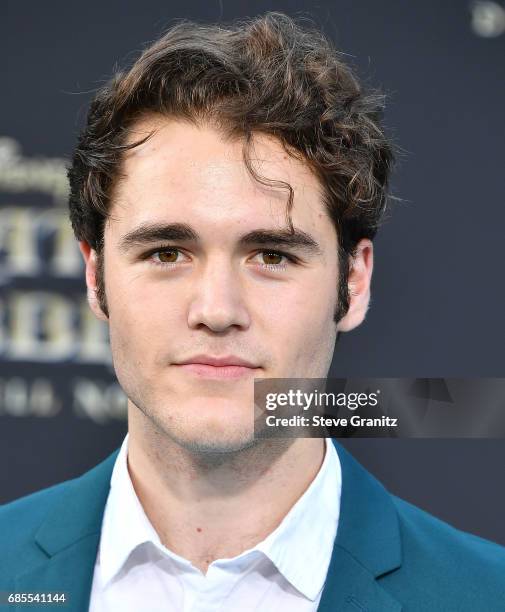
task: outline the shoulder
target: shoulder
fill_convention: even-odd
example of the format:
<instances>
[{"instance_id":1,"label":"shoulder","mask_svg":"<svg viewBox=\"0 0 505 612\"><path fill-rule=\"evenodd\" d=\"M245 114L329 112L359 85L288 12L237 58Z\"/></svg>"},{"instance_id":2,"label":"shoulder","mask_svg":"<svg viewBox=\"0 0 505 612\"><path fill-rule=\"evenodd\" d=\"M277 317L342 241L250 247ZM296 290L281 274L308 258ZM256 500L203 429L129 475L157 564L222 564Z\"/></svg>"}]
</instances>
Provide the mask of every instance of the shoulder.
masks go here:
<instances>
[{"instance_id":1,"label":"shoulder","mask_svg":"<svg viewBox=\"0 0 505 612\"><path fill-rule=\"evenodd\" d=\"M392 499L398 513L404 545L419 552L424 549L426 553L437 553L437 558L441 560L445 559L450 560L457 554L460 560L465 560L468 564L475 563L496 565L505 570L505 547L475 535L459 530L416 506L404 500L392 495Z\"/></svg>"},{"instance_id":2,"label":"shoulder","mask_svg":"<svg viewBox=\"0 0 505 612\"><path fill-rule=\"evenodd\" d=\"M31 528L35 529L45 517L53 504L70 490L73 483L77 482L78 479L72 479L35 492L17 499L6 504L0 505L0 544L3 551L8 542L12 542L16 535L24 534L27 537Z\"/></svg>"},{"instance_id":3,"label":"shoulder","mask_svg":"<svg viewBox=\"0 0 505 612\"><path fill-rule=\"evenodd\" d=\"M71 479L27 495L7 503L0 505L0 522L5 526L10 520L14 523L13 527L16 527L16 523L36 521L41 518L56 499L68 490L70 485L78 479Z\"/></svg>"},{"instance_id":4,"label":"shoulder","mask_svg":"<svg viewBox=\"0 0 505 612\"><path fill-rule=\"evenodd\" d=\"M455 528L425 511L392 494L339 444L335 443L342 467L342 489L338 539L337 543L373 574L381 586L402 604L405 611L456 612L472 612L483 610L490 612L505 612L505 547Z\"/></svg>"},{"instance_id":5,"label":"shoulder","mask_svg":"<svg viewBox=\"0 0 505 612\"><path fill-rule=\"evenodd\" d=\"M483 605L485 601L489 610L505 610L505 547L472 534L459 530L408 502L392 495L391 498L398 514L403 554L401 569L402 580L408 587L409 597L422 597L427 600L436 592L438 601L433 599L433 610L438 610L441 598L444 594L455 603L463 596L467 607L462 606L460 610L472 609L472 605ZM392 585L400 584L393 574L384 579Z\"/></svg>"},{"instance_id":6,"label":"shoulder","mask_svg":"<svg viewBox=\"0 0 505 612\"><path fill-rule=\"evenodd\" d=\"M83 536L100 528L103 511L109 490L111 474L118 450L89 471L80 476L41 490L0 506L0 554L2 561L0 565L0 579L9 577L3 573L11 575L31 564L47 558L47 549L52 548L51 541L56 547L66 540Z\"/></svg>"},{"instance_id":7,"label":"shoulder","mask_svg":"<svg viewBox=\"0 0 505 612\"><path fill-rule=\"evenodd\" d=\"M20 559L28 560L35 560L41 556L42 552L35 542L35 535L43 522L50 512L55 504L67 494L77 479L72 479L41 490L0 506L0 553L2 557L2 564L5 569L18 564Z\"/></svg>"}]
</instances>

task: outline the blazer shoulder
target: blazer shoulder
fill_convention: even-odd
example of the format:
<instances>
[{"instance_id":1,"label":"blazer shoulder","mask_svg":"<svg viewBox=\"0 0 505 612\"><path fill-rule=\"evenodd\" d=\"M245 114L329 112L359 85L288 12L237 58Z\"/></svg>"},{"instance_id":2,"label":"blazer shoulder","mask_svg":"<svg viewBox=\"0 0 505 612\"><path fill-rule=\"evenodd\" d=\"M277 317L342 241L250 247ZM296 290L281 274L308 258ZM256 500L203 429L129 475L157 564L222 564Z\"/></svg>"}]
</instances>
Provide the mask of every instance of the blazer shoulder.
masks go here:
<instances>
[{"instance_id":1,"label":"blazer shoulder","mask_svg":"<svg viewBox=\"0 0 505 612\"><path fill-rule=\"evenodd\" d=\"M55 504L67 494L71 487L78 479L71 479L27 495L0 506L0 551L4 567L18 565L21 560L25 562L34 561L45 556L35 542L35 534Z\"/></svg>"},{"instance_id":2,"label":"blazer shoulder","mask_svg":"<svg viewBox=\"0 0 505 612\"><path fill-rule=\"evenodd\" d=\"M51 539L59 542L68 533L76 533L80 530L84 533L101 521L101 516L110 484L110 477L118 450L106 459L84 474L30 494L0 506L0 554L2 559L1 568L12 573L23 567L47 558L47 551L39 545L41 532L46 542L48 533ZM0 569L0 578L4 575Z\"/></svg>"},{"instance_id":3,"label":"blazer shoulder","mask_svg":"<svg viewBox=\"0 0 505 612\"><path fill-rule=\"evenodd\" d=\"M499 564L505 564L505 547L499 544L473 534L458 529L420 508L396 496L391 496L396 507L404 533L417 538L422 537L424 542L443 548L448 546L457 548L459 553L467 551L470 557L484 562L487 558L491 562L495 562Z\"/></svg>"},{"instance_id":4,"label":"blazer shoulder","mask_svg":"<svg viewBox=\"0 0 505 612\"><path fill-rule=\"evenodd\" d=\"M482 604L483 598L494 604L499 600L505 611L505 547L499 544L456 528L408 502L395 496L391 496L398 512L403 551L402 570L411 576L411 585L416 584L421 576L431 582L433 590L440 589L450 591L455 599L459 598L458 589L464 590L465 596L471 600L472 589L475 589L475 599ZM490 606L490 610L496 609Z\"/></svg>"},{"instance_id":5,"label":"blazer shoulder","mask_svg":"<svg viewBox=\"0 0 505 612\"><path fill-rule=\"evenodd\" d=\"M51 504L63 493L68 490L69 486L80 477L76 477L26 495L4 504L0 505L0 522L8 521L11 519L17 522L26 519L36 519L37 514L43 515Z\"/></svg>"}]
</instances>

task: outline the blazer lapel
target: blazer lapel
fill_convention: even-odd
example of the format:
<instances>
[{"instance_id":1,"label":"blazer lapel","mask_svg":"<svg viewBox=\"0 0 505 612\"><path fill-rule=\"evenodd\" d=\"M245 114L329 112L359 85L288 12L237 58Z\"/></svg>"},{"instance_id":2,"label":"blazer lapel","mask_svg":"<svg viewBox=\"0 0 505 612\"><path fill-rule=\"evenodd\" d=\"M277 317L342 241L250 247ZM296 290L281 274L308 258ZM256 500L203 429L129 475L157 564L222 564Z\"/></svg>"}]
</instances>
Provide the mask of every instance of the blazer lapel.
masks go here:
<instances>
[{"instance_id":1,"label":"blazer lapel","mask_svg":"<svg viewBox=\"0 0 505 612\"><path fill-rule=\"evenodd\" d=\"M117 450L111 456L81 477L68 482L66 490L56 502L48 516L35 534L35 541L45 555L40 562L19 574L15 581L16 592L44 592L65 593L68 604L67 610L83 612L88 609L94 568L99 541L103 514L110 486L110 480Z\"/></svg>"},{"instance_id":2,"label":"blazer lapel","mask_svg":"<svg viewBox=\"0 0 505 612\"><path fill-rule=\"evenodd\" d=\"M339 523L332 556L319 607L317 612L367 612L400 612L402 605L380 586L380 575L397 570L401 565L401 540L397 513L389 494L379 482L370 474L340 445L333 440L338 453L342 469L342 491Z\"/></svg>"}]
</instances>

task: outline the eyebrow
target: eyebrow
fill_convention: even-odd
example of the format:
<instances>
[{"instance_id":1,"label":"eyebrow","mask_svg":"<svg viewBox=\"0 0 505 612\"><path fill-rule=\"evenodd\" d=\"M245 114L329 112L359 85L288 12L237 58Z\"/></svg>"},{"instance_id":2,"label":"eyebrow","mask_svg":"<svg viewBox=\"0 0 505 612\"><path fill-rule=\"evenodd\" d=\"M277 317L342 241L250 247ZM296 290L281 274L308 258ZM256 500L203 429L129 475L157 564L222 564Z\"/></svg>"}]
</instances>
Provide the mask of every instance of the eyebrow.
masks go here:
<instances>
[{"instance_id":1,"label":"eyebrow","mask_svg":"<svg viewBox=\"0 0 505 612\"><path fill-rule=\"evenodd\" d=\"M161 241L182 241L199 243L200 239L199 235L189 225L182 223L174 223L170 224L143 224L129 232L121 238L118 245L121 252L126 253L134 247L142 246ZM269 229L257 229L242 235L239 239L239 244L243 246L261 245L263 246L296 248L305 252L309 255L322 255L322 250L318 242L307 232L294 228L293 232L286 229L277 230Z\"/></svg>"},{"instance_id":2,"label":"eyebrow","mask_svg":"<svg viewBox=\"0 0 505 612\"><path fill-rule=\"evenodd\" d=\"M121 252L125 253L134 247L146 245L158 241L191 241L198 242L199 236L189 225L180 223L174 223L172 224L143 224L129 232L120 239L118 247Z\"/></svg>"}]
</instances>

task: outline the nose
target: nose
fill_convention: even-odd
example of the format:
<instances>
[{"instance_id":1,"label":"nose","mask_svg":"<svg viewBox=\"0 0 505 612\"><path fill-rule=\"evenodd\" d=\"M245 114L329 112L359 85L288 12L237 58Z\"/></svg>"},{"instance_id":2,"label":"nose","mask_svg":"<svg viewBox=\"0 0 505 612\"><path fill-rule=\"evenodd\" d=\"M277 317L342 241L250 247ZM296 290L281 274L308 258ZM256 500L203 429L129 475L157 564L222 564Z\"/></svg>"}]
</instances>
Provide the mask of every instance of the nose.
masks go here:
<instances>
[{"instance_id":1,"label":"nose","mask_svg":"<svg viewBox=\"0 0 505 612\"><path fill-rule=\"evenodd\" d=\"M238 271L220 258L213 261L208 260L195 281L195 285L188 311L188 325L192 330L204 326L216 333L224 332L233 327L244 329L248 328L250 324L249 313L245 303L244 292Z\"/></svg>"}]
</instances>

